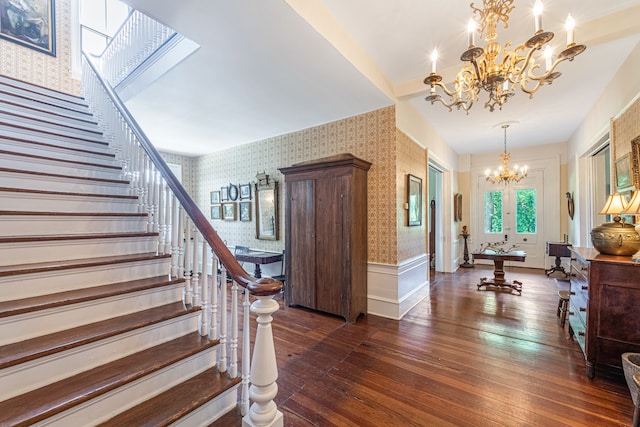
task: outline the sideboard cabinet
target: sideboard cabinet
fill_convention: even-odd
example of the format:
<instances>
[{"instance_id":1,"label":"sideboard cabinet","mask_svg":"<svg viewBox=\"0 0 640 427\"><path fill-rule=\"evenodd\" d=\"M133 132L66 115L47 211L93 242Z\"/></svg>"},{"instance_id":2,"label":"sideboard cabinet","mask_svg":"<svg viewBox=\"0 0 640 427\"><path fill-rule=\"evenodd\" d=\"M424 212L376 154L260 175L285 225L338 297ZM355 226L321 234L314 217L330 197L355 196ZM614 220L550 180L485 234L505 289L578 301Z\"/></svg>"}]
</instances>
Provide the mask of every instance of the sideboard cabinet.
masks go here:
<instances>
[{"instance_id":1,"label":"sideboard cabinet","mask_svg":"<svg viewBox=\"0 0 640 427\"><path fill-rule=\"evenodd\" d=\"M285 186L285 239L286 259L285 304L297 305L341 316L349 322L355 321L360 314L366 314L367 308L367 172L372 164L346 153L338 156L298 164L279 169L284 174Z\"/></svg>"},{"instance_id":2,"label":"sideboard cabinet","mask_svg":"<svg viewBox=\"0 0 640 427\"><path fill-rule=\"evenodd\" d=\"M621 368L621 354L627 352L640 352L640 265L631 262L630 257L599 254L595 249L573 247L571 251L571 283L569 307L569 316L570 334L576 338L586 358L586 372L589 378L594 378L597 368Z\"/></svg>"}]
</instances>

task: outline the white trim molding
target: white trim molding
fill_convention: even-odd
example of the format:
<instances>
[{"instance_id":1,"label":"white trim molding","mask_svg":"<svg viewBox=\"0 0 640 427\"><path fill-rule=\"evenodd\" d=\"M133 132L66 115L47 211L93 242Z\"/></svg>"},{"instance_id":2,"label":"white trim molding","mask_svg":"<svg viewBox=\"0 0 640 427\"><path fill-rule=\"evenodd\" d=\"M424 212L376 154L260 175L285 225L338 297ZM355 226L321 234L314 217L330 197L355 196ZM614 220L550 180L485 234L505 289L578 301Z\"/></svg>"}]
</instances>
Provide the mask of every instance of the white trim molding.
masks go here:
<instances>
[{"instance_id":1,"label":"white trim molding","mask_svg":"<svg viewBox=\"0 0 640 427\"><path fill-rule=\"evenodd\" d=\"M368 263L368 314L399 320L410 310L428 296L430 290L428 277L429 271L428 256L425 254L405 261L398 265Z\"/></svg>"}]
</instances>

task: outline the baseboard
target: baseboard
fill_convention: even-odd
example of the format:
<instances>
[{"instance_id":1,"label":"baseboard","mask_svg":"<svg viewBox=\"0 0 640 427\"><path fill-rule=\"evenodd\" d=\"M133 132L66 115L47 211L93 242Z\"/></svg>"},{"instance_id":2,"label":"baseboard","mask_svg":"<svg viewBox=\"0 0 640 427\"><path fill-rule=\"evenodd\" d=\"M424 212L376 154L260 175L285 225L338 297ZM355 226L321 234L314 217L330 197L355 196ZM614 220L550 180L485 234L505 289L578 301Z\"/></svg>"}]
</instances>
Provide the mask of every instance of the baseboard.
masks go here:
<instances>
[{"instance_id":1,"label":"baseboard","mask_svg":"<svg viewBox=\"0 0 640 427\"><path fill-rule=\"evenodd\" d=\"M398 265L368 263L368 314L399 320L416 305L429 295L428 266L428 258L426 254L403 262Z\"/></svg>"}]
</instances>

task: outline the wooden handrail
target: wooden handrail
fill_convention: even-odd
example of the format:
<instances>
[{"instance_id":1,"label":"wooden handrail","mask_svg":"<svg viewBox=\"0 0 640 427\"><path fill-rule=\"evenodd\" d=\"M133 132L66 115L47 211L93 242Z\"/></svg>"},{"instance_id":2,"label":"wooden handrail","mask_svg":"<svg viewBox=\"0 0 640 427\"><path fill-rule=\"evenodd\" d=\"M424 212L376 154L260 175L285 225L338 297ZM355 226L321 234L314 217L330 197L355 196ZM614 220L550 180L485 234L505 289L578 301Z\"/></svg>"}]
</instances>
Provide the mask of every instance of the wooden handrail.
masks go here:
<instances>
[{"instance_id":1,"label":"wooden handrail","mask_svg":"<svg viewBox=\"0 0 640 427\"><path fill-rule=\"evenodd\" d=\"M246 272L234 257L216 231L173 173L116 93L100 74L89 56L83 51L84 57L117 109L127 123L142 147L156 167L196 227L210 246L230 275L237 283L249 290L252 295L262 296L275 295L282 290L282 282L269 278L262 278L258 279Z\"/></svg>"}]
</instances>

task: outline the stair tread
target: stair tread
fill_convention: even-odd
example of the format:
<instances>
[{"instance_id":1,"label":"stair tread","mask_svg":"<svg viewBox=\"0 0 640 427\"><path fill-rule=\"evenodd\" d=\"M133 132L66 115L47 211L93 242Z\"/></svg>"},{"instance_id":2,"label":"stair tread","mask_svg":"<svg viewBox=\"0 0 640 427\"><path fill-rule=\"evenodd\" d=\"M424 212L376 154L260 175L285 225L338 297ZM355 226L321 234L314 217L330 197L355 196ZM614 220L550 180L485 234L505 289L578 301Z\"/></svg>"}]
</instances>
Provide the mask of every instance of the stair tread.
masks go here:
<instances>
[{"instance_id":1,"label":"stair tread","mask_svg":"<svg viewBox=\"0 0 640 427\"><path fill-rule=\"evenodd\" d=\"M154 252L145 253L87 258L55 261L23 264L0 266L0 277L51 271L64 270L99 266L115 264L120 264L147 260L171 258L171 254L158 255Z\"/></svg>"},{"instance_id":2,"label":"stair tread","mask_svg":"<svg viewBox=\"0 0 640 427\"><path fill-rule=\"evenodd\" d=\"M85 118L80 118L74 117L70 115L66 115L43 108L37 108L31 105L21 104L17 102L13 102L5 99L0 99L0 103L15 106L29 110L34 111L38 113L50 116L56 116L62 119L76 122L80 122L97 126L98 122L94 120L89 120ZM7 93L1 91L0 93Z\"/></svg>"},{"instance_id":3,"label":"stair tread","mask_svg":"<svg viewBox=\"0 0 640 427\"><path fill-rule=\"evenodd\" d=\"M107 233L90 233L76 234L44 235L28 235L0 237L0 244L5 243L19 243L34 242L57 241L83 240L102 239L132 238L137 237L155 237L160 234L157 232L111 232Z\"/></svg>"},{"instance_id":4,"label":"stair tread","mask_svg":"<svg viewBox=\"0 0 640 427\"><path fill-rule=\"evenodd\" d=\"M59 158L48 156L37 155L28 153L24 153L16 151L4 150L0 150L0 154L4 154L12 156L16 156L34 159L50 161L58 162L72 165L85 166L89 166L95 168L112 170L117 172L122 170L121 166L87 162Z\"/></svg>"},{"instance_id":5,"label":"stair tread","mask_svg":"<svg viewBox=\"0 0 640 427\"><path fill-rule=\"evenodd\" d=\"M37 171L33 171L16 169L0 167L0 172L6 172L18 174L31 175L41 176L51 178L58 178L76 180L85 181L95 183L102 183L115 184L128 185L130 182L127 180L110 179L102 178L79 176L52 173Z\"/></svg>"},{"instance_id":6,"label":"stair tread","mask_svg":"<svg viewBox=\"0 0 640 427\"><path fill-rule=\"evenodd\" d=\"M207 370L148 400L98 425L102 427L111 427L142 425L165 426L169 425L241 382L241 378L229 378L226 373L220 373L215 367Z\"/></svg>"},{"instance_id":7,"label":"stair tread","mask_svg":"<svg viewBox=\"0 0 640 427\"><path fill-rule=\"evenodd\" d=\"M83 216L92 217L147 217L149 213L110 212L74 212L46 211L22 211L0 210L0 216L55 216L62 217L66 216L73 217L79 217Z\"/></svg>"},{"instance_id":8,"label":"stair tread","mask_svg":"<svg viewBox=\"0 0 640 427\"><path fill-rule=\"evenodd\" d=\"M0 346L0 369L1 369L41 357L53 354L133 330L186 314L199 309L191 307L187 308L180 301L125 315L112 318L18 342Z\"/></svg>"},{"instance_id":9,"label":"stair tread","mask_svg":"<svg viewBox=\"0 0 640 427\"><path fill-rule=\"evenodd\" d=\"M4 110L0 110L0 113L10 116L26 120L34 121L52 126L55 126L72 131L84 132L98 136L103 136L103 132L100 130L89 129L71 125L67 124L63 121L52 121L49 119L45 119L41 117L34 117L22 114L12 111Z\"/></svg>"},{"instance_id":10,"label":"stair tread","mask_svg":"<svg viewBox=\"0 0 640 427\"><path fill-rule=\"evenodd\" d=\"M86 99L82 96L72 94L47 87L30 82L26 82L22 80L3 75L0 81L0 85L14 88L25 92L29 92L59 100L75 103L81 106L87 106ZM19 84L23 84L29 88L20 86Z\"/></svg>"},{"instance_id":11,"label":"stair tread","mask_svg":"<svg viewBox=\"0 0 640 427\"><path fill-rule=\"evenodd\" d=\"M0 402L0 425L29 425L56 414L127 384L216 345L217 341L210 340L205 336L201 336L197 331L173 340L83 372L79 374L10 399Z\"/></svg>"},{"instance_id":12,"label":"stair tread","mask_svg":"<svg viewBox=\"0 0 640 427\"><path fill-rule=\"evenodd\" d=\"M0 301L0 318L31 312L57 307L124 294L184 282L184 279L177 278L173 279L169 279L167 275L141 279L73 290L9 301Z\"/></svg>"},{"instance_id":13,"label":"stair tread","mask_svg":"<svg viewBox=\"0 0 640 427\"><path fill-rule=\"evenodd\" d=\"M20 125L13 123L0 120L0 125L5 126L12 129L18 129L24 131L32 132L45 135L79 141L90 143L95 143L100 144L105 142L99 138L91 138L61 133L56 132L37 128L30 126L26 126Z\"/></svg>"},{"instance_id":14,"label":"stair tread","mask_svg":"<svg viewBox=\"0 0 640 427\"><path fill-rule=\"evenodd\" d=\"M0 134L0 140L4 140L22 143L26 144L37 145L66 151L70 151L78 153L90 154L100 156L104 156L110 158L115 159L115 154L109 152L101 151L97 151L85 148L71 147L54 143L55 141L44 142L42 141L36 141L31 139L15 137L16 136L4 135ZM108 149L108 143L104 142L102 147L94 147L99 148Z\"/></svg>"},{"instance_id":15,"label":"stair tread","mask_svg":"<svg viewBox=\"0 0 640 427\"><path fill-rule=\"evenodd\" d=\"M47 190L26 189L22 188L0 187L0 192L9 192L52 195L67 196L91 197L106 198L117 198L122 199L137 200L139 196L131 195L105 194L92 193L72 192L53 191Z\"/></svg>"}]
</instances>

